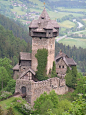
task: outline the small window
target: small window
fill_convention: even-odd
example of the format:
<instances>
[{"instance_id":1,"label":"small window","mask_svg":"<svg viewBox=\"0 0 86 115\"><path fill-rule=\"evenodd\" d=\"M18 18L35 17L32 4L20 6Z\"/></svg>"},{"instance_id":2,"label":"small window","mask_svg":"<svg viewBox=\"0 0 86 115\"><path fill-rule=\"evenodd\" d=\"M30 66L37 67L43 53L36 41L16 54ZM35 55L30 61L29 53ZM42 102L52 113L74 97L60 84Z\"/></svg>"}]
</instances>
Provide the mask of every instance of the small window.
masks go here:
<instances>
[{"instance_id":1,"label":"small window","mask_svg":"<svg viewBox=\"0 0 86 115\"><path fill-rule=\"evenodd\" d=\"M44 19L44 17L41 17L41 19Z\"/></svg>"},{"instance_id":2,"label":"small window","mask_svg":"<svg viewBox=\"0 0 86 115\"><path fill-rule=\"evenodd\" d=\"M61 66L58 67L61 68Z\"/></svg>"},{"instance_id":3,"label":"small window","mask_svg":"<svg viewBox=\"0 0 86 115\"><path fill-rule=\"evenodd\" d=\"M40 39L42 39L41 36Z\"/></svg>"},{"instance_id":4,"label":"small window","mask_svg":"<svg viewBox=\"0 0 86 115\"><path fill-rule=\"evenodd\" d=\"M48 33L51 34L51 32Z\"/></svg>"},{"instance_id":5,"label":"small window","mask_svg":"<svg viewBox=\"0 0 86 115\"><path fill-rule=\"evenodd\" d=\"M61 67L64 68L64 66Z\"/></svg>"}]
</instances>

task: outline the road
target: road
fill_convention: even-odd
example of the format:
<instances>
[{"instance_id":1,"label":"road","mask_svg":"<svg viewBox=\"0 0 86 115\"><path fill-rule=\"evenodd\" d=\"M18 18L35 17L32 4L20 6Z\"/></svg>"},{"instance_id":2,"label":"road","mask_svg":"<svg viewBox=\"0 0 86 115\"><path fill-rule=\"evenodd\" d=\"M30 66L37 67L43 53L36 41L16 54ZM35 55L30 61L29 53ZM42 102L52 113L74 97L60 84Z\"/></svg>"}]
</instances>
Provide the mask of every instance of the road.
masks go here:
<instances>
[{"instance_id":1,"label":"road","mask_svg":"<svg viewBox=\"0 0 86 115\"><path fill-rule=\"evenodd\" d=\"M57 42L61 40L62 39L67 37L67 35L62 36L58 37L60 38L56 38L56 40ZM69 35L76 33L85 32L86 30L82 30L82 31L73 32Z\"/></svg>"}]
</instances>

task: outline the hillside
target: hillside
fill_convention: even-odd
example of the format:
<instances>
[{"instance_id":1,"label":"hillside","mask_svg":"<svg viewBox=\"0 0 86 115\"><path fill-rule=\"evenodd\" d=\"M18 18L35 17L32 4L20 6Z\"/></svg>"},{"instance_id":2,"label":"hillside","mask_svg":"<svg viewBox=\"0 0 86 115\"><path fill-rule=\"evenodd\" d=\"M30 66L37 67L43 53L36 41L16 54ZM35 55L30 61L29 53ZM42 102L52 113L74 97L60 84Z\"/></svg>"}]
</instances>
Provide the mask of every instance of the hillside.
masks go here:
<instances>
[{"instance_id":1,"label":"hillside","mask_svg":"<svg viewBox=\"0 0 86 115\"><path fill-rule=\"evenodd\" d=\"M15 65L18 61L19 56L19 52L24 51L30 51L30 45L25 42L25 40L21 40L20 38L14 36L11 30L6 30L1 24L0 27L0 58L8 57L9 58L12 60L12 65Z\"/></svg>"},{"instance_id":2,"label":"hillside","mask_svg":"<svg viewBox=\"0 0 86 115\"><path fill-rule=\"evenodd\" d=\"M56 20L58 20L57 21L61 28L60 29L59 35L62 36L66 35L71 32L75 32L81 30L85 30L86 26L85 19L86 21L86 1L84 0L79 1L77 0L59 0L45 0L45 6L48 13L51 19ZM21 25L19 23L19 22L23 24L22 27L23 28L27 28L26 31L23 32L23 29L19 29L17 26L16 28L18 28L18 30L17 32L14 26L11 27L14 28L13 34L15 30L15 36L22 38L20 39L23 39L24 37L25 41L28 41L28 37L30 42L31 42L31 38L29 37L28 36L28 32L26 32L28 28L28 26L31 22L33 20L38 18L44 8L43 0L24 0L26 1L20 0L14 0L16 1L8 0L0 0L0 13L10 18L15 20L17 24ZM79 28L78 29L78 24L77 22L81 23L84 26ZM83 35L85 38L86 34L86 33L84 33ZM74 41L73 44L73 45L77 45ZM76 19L76 22L72 21L75 19ZM79 36L80 36L79 32L78 35ZM11 28L7 28L10 29L11 31ZM62 43L64 42L59 41ZM71 36L70 36L71 38L73 37ZM83 39L83 37L80 38ZM14 25L13 23L12 25ZM74 36L73 38L75 38ZM79 38L78 36L77 38Z\"/></svg>"}]
</instances>

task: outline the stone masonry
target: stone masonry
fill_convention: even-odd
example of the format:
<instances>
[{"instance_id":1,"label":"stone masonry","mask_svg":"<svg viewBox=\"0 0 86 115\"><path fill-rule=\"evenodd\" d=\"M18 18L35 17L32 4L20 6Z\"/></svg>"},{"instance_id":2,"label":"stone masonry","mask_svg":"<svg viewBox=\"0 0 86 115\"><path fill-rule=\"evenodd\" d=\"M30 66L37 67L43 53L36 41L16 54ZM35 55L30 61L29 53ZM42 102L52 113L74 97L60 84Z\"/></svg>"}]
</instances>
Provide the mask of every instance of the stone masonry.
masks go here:
<instances>
[{"instance_id":1,"label":"stone masonry","mask_svg":"<svg viewBox=\"0 0 86 115\"><path fill-rule=\"evenodd\" d=\"M47 38L40 38L42 39L35 37L37 38L33 37L35 38L32 38L32 69L35 71L37 71L37 67L38 63L36 58L35 55L36 54L38 49L41 49L46 48L48 50L48 54L47 61L48 59L47 64L46 70L47 68L47 74L48 74L50 69L52 69L53 65L54 58L55 56L54 57L55 51L55 38L45 39ZM34 64L34 62L35 62L35 63Z\"/></svg>"},{"instance_id":2,"label":"stone masonry","mask_svg":"<svg viewBox=\"0 0 86 115\"><path fill-rule=\"evenodd\" d=\"M61 95L62 94L66 93L67 91L68 93L68 88L65 84L65 79L60 79L56 77L55 78L51 78L47 80L35 82L32 80L18 79L17 79L16 83L16 87L15 92L20 92L22 95L22 89L21 91L22 87L25 87L26 88L26 92L27 96L26 94L26 99L31 105L32 107L34 105L34 101L39 97L41 97L39 96L45 92L49 93L51 90L55 90L56 93Z\"/></svg>"}]
</instances>

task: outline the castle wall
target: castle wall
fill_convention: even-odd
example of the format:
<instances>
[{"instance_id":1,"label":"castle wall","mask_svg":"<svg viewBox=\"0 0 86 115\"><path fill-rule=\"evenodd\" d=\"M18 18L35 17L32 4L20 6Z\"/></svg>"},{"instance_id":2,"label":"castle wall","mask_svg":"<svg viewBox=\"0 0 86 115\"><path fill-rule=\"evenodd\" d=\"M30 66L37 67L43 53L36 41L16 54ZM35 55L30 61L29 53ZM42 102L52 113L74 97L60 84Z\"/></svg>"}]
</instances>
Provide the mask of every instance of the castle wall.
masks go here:
<instances>
[{"instance_id":1,"label":"castle wall","mask_svg":"<svg viewBox=\"0 0 86 115\"><path fill-rule=\"evenodd\" d=\"M68 88L65 84L65 79L60 79L56 77L55 78L51 78L47 80L35 82L32 80L18 79L17 79L16 83L16 87L15 92L19 92L22 93L22 90L21 90L23 86L26 87L26 100L33 106L34 105L34 101L39 97L41 97L39 96L45 92L49 93L51 90L56 90L54 91L58 94L63 94L67 92L68 90Z\"/></svg>"},{"instance_id":2,"label":"castle wall","mask_svg":"<svg viewBox=\"0 0 86 115\"><path fill-rule=\"evenodd\" d=\"M35 54L36 54L38 49L42 49L45 48L48 50L48 54L47 61L48 59L47 64L46 70L47 68L47 74L48 74L50 69L52 69L54 59L55 55L54 57L55 51L55 38L47 38L49 39L45 38L40 38L42 39L35 37L33 37L32 40L32 68L35 72L36 71L38 70L36 69L38 64L36 57L35 59Z\"/></svg>"}]
</instances>

